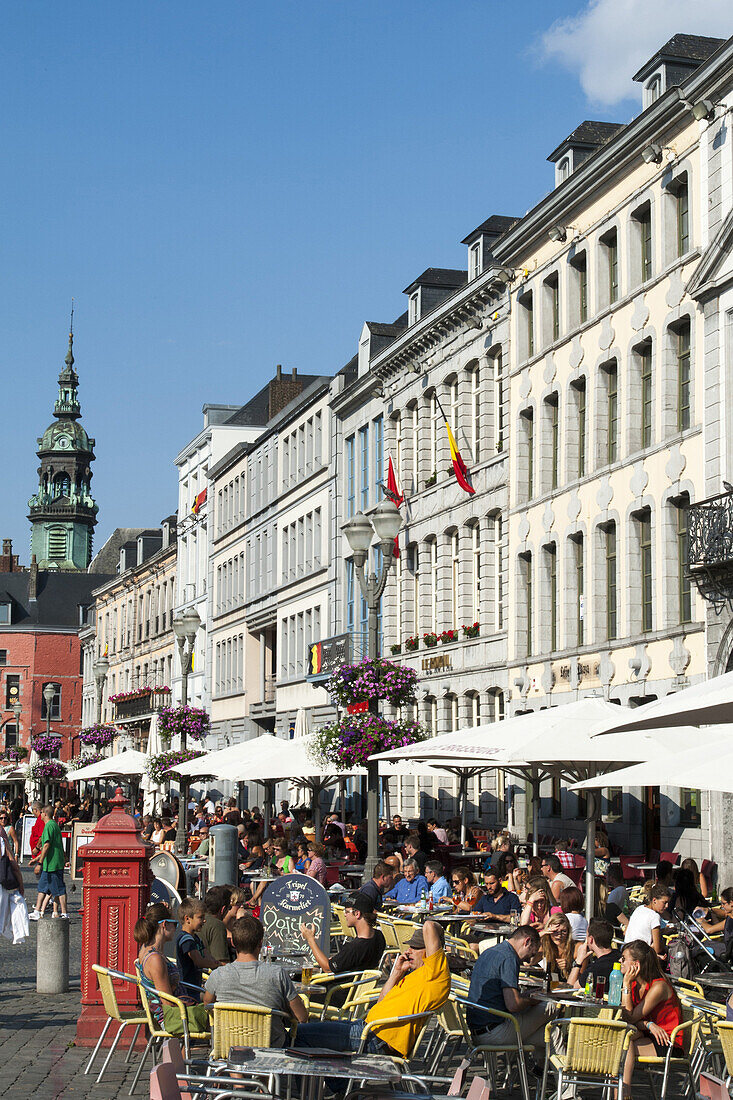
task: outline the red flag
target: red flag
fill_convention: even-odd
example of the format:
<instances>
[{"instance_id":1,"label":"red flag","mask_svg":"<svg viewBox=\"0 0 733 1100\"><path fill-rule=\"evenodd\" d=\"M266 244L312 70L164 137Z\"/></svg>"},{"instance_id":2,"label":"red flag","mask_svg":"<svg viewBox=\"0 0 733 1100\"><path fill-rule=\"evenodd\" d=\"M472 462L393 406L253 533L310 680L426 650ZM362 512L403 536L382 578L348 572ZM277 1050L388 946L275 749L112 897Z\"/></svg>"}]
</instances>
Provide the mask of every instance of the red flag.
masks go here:
<instances>
[{"instance_id":1,"label":"red flag","mask_svg":"<svg viewBox=\"0 0 733 1100\"><path fill-rule=\"evenodd\" d=\"M401 489L397 478L392 459L391 453L388 458L388 466L387 483L385 492L387 497L399 508L404 502L404 494ZM396 536L394 542L393 556L396 558L400 556L399 540Z\"/></svg>"},{"instance_id":2,"label":"red flag","mask_svg":"<svg viewBox=\"0 0 733 1100\"><path fill-rule=\"evenodd\" d=\"M207 498L207 491L205 488L195 497L192 509L193 514L197 515Z\"/></svg>"},{"instance_id":3,"label":"red flag","mask_svg":"<svg viewBox=\"0 0 733 1100\"><path fill-rule=\"evenodd\" d=\"M448 435L452 462L456 478L460 486L469 494L473 494L476 492L468 480L468 470L457 447L456 442L449 424L446 418L445 422Z\"/></svg>"}]
</instances>

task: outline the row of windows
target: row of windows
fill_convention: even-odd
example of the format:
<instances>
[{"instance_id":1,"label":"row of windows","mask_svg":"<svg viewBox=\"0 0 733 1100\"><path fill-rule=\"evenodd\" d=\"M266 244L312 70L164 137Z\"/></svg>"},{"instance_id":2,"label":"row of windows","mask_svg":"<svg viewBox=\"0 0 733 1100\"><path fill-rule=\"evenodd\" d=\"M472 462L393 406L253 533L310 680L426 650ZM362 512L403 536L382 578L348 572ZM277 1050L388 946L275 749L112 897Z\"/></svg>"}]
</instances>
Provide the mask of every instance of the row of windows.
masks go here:
<instances>
[{"instance_id":1,"label":"row of windows","mask_svg":"<svg viewBox=\"0 0 733 1100\"><path fill-rule=\"evenodd\" d=\"M380 486L385 479L384 456L383 420L380 415L371 424L367 424L345 439L345 468L346 514L351 517L358 511L366 512L371 505L375 505L381 498Z\"/></svg>"},{"instance_id":2,"label":"row of windows","mask_svg":"<svg viewBox=\"0 0 733 1100\"><path fill-rule=\"evenodd\" d=\"M217 696L240 693L244 690L244 661L245 639L244 633L216 642L214 665L214 695Z\"/></svg>"},{"instance_id":3,"label":"row of windows","mask_svg":"<svg viewBox=\"0 0 733 1100\"><path fill-rule=\"evenodd\" d=\"M222 614L242 604L245 597L245 556L242 552L217 566L217 576L215 614Z\"/></svg>"},{"instance_id":4,"label":"row of windows","mask_svg":"<svg viewBox=\"0 0 733 1100\"><path fill-rule=\"evenodd\" d=\"M688 429L692 422L692 375L689 318L668 329L662 349L664 362L660 365L652 340L645 340L633 349L624 375L620 379L618 359L612 359L600 366L596 375L594 410L589 408L588 376L581 377L569 387L565 424L566 446L565 483L585 477L590 471L588 438L592 424L596 469L618 462L622 457L622 424L626 430L625 453L629 455L654 445L659 408L664 438ZM556 392L547 396L542 403L539 440L535 422L535 409L529 408L520 412L518 442L519 500L529 500L535 495L558 489L562 483L561 456L561 396ZM626 415L621 414L625 401Z\"/></svg>"},{"instance_id":5,"label":"row of windows","mask_svg":"<svg viewBox=\"0 0 733 1100\"><path fill-rule=\"evenodd\" d=\"M424 699L422 706L422 720L431 737L455 731L466 726L477 726L484 722L502 721L505 716L505 697L502 691L493 689L482 695L480 692L470 692L460 698L455 694L449 693L439 699L429 695Z\"/></svg>"},{"instance_id":6,"label":"row of windows","mask_svg":"<svg viewBox=\"0 0 733 1100\"><path fill-rule=\"evenodd\" d=\"M660 259L663 265L685 255L691 248L689 194L687 175L682 173L672 181L663 192L661 217L655 226L655 207L648 200L632 212L627 224L626 242L620 241L619 227L615 226L600 236L595 257L596 307L599 311L613 304L624 294L653 277L656 261ZM547 275L539 287L518 294L518 347L520 361L534 356L538 351L560 339L565 328L572 329L588 321L591 298L589 288L589 249L577 246L570 251L566 266ZM627 280L622 276L624 259L627 265Z\"/></svg>"},{"instance_id":7,"label":"row of windows","mask_svg":"<svg viewBox=\"0 0 733 1100\"><path fill-rule=\"evenodd\" d=\"M171 686L173 673L173 655L169 654L148 661L141 661L135 664L109 673L103 698L103 720L109 720L114 717L114 708L108 701L108 696L137 689L141 687L152 687ZM96 698L85 696L83 703L83 724L89 724L96 719ZM93 649L86 649L88 660L93 660L94 654Z\"/></svg>"},{"instance_id":8,"label":"row of windows","mask_svg":"<svg viewBox=\"0 0 733 1100\"><path fill-rule=\"evenodd\" d=\"M282 484L284 491L308 476L323 465L323 437L322 414L319 410L287 435L283 436L281 441L282 455Z\"/></svg>"},{"instance_id":9,"label":"row of windows","mask_svg":"<svg viewBox=\"0 0 733 1100\"><path fill-rule=\"evenodd\" d=\"M282 564L281 577L282 583L286 584L319 568L322 560L322 510L318 508L282 528Z\"/></svg>"},{"instance_id":10,"label":"row of windows","mask_svg":"<svg viewBox=\"0 0 733 1100\"><path fill-rule=\"evenodd\" d=\"M124 649L147 638L165 633L171 628L174 602L174 580L172 579L152 585L134 599L130 599L123 603L119 609L115 607L98 619L102 628L101 637L102 649L107 646L109 655L113 655L120 649ZM134 617L137 608L137 619Z\"/></svg>"},{"instance_id":11,"label":"row of windows","mask_svg":"<svg viewBox=\"0 0 733 1100\"><path fill-rule=\"evenodd\" d=\"M276 442L274 438L270 438L258 446L254 454L250 455L248 459L248 493L249 515L253 514L271 502L276 494L276 463L277 457Z\"/></svg>"},{"instance_id":12,"label":"row of windows","mask_svg":"<svg viewBox=\"0 0 733 1100\"><path fill-rule=\"evenodd\" d=\"M668 530L655 536L669 542L671 552L665 555L665 615L660 615L656 603L654 532L651 510L645 508L632 516L626 531L626 544L622 546L617 523L613 521L596 527L594 553L590 561L586 537L579 533L567 539L563 560L556 540L543 547L537 561L531 551L518 556L519 596L517 621L520 646L527 655L614 640L620 637L657 630L663 620L669 625L692 622L692 596L687 567L688 537L686 510L689 500L682 496L671 504L664 518Z\"/></svg>"},{"instance_id":13,"label":"row of windows","mask_svg":"<svg viewBox=\"0 0 733 1100\"><path fill-rule=\"evenodd\" d=\"M346 562L345 581L346 585L345 594L346 628L352 640L352 660L357 661L368 655L368 625L369 615L368 604L359 586L353 559L348 558ZM382 552L380 546L372 546L370 553L370 559L365 568L379 576L382 568ZM377 612L377 623L378 651L382 653L383 645L382 614L382 601L380 600Z\"/></svg>"},{"instance_id":14,"label":"row of windows","mask_svg":"<svg viewBox=\"0 0 733 1100\"><path fill-rule=\"evenodd\" d=\"M219 537L235 527L245 519L245 498L244 475L237 474L228 483L218 490L215 529L215 537Z\"/></svg>"},{"instance_id":15,"label":"row of windows","mask_svg":"<svg viewBox=\"0 0 733 1100\"><path fill-rule=\"evenodd\" d=\"M321 608L317 607L283 618L280 625L281 639L279 658L279 678L284 681L301 679L308 674L307 661L307 647L312 643L321 639Z\"/></svg>"}]
</instances>

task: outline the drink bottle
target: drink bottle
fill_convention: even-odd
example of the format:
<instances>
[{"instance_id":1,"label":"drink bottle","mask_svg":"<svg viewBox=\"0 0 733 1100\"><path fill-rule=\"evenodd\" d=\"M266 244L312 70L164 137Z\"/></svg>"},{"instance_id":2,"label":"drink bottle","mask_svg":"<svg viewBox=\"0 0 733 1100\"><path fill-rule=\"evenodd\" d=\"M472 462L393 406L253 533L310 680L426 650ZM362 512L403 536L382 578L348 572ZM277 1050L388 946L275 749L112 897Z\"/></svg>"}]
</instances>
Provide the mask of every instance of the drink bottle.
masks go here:
<instances>
[{"instance_id":1,"label":"drink bottle","mask_svg":"<svg viewBox=\"0 0 733 1100\"><path fill-rule=\"evenodd\" d=\"M621 972L620 963L618 962L614 964L609 980L608 991L608 1006L619 1007L621 1003L621 999L623 982L623 976Z\"/></svg>"}]
</instances>

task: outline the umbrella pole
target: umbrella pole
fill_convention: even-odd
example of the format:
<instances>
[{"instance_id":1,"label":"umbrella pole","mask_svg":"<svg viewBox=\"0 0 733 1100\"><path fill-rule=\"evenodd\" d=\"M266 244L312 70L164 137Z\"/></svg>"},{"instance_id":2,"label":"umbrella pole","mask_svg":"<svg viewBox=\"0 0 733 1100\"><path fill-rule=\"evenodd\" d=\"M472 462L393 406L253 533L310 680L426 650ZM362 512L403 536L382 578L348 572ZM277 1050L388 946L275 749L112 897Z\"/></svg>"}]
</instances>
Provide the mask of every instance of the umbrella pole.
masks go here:
<instances>
[{"instance_id":1,"label":"umbrella pole","mask_svg":"<svg viewBox=\"0 0 733 1100\"><path fill-rule=\"evenodd\" d=\"M532 792L532 809L533 841L532 848L533 856L539 855L538 846L538 833L540 802L540 782L536 767L531 771L530 781Z\"/></svg>"},{"instance_id":2,"label":"umbrella pole","mask_svg":"<svg viewBox=\"0 0 733 1100\"><path fill-rule=\"evenodd\" d=\"M467 773L463 769L459 775L459 796L461 804L461 846L465 848L466 841L467 821L467 786L468 788Z\"/></svg>"},{"instance_id":3,"label":"umbrella pole","mask_svg":"<svg viewBox=\"0 0 733 1100\"><path fill-rule=\"evenodd\" d=\"M321 833L321 808L320 804L321 786L315 779L311 785L313 809L313 816L316 840L319 840Z\"/></svg>"},{"instance_id":4,"label":"umbrella pole","mask_svg":"<svg viewBox=\"0 0 733 1100\"><path fill-rule=\"evenodd\" d=\"M345 817L346 813L345 808L345 782L342 778L339 782L340 819L345 824Z\"/></svg>"},{"instance_id":5,"label":"umbrella pole","mask_svg":"<svg viewBox=\"0 0 733 1100\"><path fill-rule=\"evenodd\" d=\"M593 790L588 790L587 797L586 844L585 898L585 916L589 920L594 916L595 896L595 845L597 793Z\"/></svg>"},{"instance_id":6,"label":"umbrella pole","mask_svg":"<svg viewBox=\"0 0 733 1100\"><path fill-rule=\"evenodd\" d=\"M389 776L383 776L382 779L383 803L383 816L388 822L391 818L391 804L390 793Z\"/></svg>"}]
</instances>

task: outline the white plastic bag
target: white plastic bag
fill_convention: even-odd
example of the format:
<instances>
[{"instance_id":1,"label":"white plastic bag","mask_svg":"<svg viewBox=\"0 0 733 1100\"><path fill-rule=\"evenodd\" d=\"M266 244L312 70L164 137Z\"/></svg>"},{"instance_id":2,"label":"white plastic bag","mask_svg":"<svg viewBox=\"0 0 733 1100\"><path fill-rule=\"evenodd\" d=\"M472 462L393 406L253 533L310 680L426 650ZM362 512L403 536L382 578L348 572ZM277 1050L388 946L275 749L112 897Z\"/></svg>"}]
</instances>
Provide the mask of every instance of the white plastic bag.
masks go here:
<instances>
[{"instance_id":1,"label":"white plastic bag","mask_svg":"<svg viewBox=\"0 0 733 1100\"><path fill-rule=\"evenodd\" d=\"M12 941L14 945L20 944L30 936L29 917L28 910L24 896L16 891L11 896L10 903L11 913Z\"/></svg>"}]
</instances>

